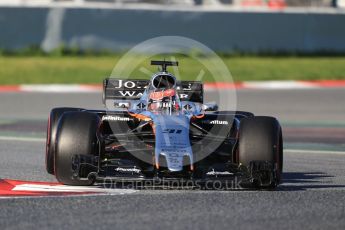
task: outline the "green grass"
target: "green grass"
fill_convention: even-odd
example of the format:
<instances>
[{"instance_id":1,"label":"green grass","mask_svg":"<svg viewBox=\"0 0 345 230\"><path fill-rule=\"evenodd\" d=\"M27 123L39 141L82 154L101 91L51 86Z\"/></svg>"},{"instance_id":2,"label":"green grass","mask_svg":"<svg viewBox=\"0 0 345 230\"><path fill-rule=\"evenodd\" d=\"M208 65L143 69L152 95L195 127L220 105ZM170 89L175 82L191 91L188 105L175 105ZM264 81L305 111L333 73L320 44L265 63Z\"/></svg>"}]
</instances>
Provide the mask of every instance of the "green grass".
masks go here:
<instances>
[{"instance_id":1,"label":"green grass","mask_svg":"<svg viewBox=\"0 0 345 230\"><path fill-rule=\"evenodd\" d=\"M120 57L116 55L113 56L106 55L102 56L46 56L0 56L0 85L23 84L54 83L100 83L104 77L109 76ZM329 79L345 79L345 57L230 57L222 56L223 60L230 70L235 81L278 80L306 80ZM195 61L184 57L175 58L180 62L179 71L183 79L194 79L199 73L202 65ZM141 65L155 73L156 67L149 66L149 58ZM147 78L147 76L136 69L132 75L143 78ZM203 81L214 81L206 70Z\"/></svg>"}]
</instances>

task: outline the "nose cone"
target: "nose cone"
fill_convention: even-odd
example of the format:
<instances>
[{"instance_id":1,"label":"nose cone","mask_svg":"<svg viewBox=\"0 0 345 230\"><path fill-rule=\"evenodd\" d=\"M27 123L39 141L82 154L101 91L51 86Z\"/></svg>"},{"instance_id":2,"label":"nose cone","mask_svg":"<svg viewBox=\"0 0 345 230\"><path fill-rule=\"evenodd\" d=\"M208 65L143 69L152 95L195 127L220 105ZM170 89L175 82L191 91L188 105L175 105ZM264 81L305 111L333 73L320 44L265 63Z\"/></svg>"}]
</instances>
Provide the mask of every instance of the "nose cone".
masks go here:
<instances>
[{"instance_id":1,"label":"nose cone","mask_svg":"<svg viewBox=\"0 0 345 230\"><path fill-rule=\"evenodd\" d=\"M167 167L169 171L174 172L182 171L183 169L184 163L188 163L192 164L193 160L192 157L192 153L188 151L185 152L180 154L178 153L169 152L167 153L163 152L159 154L165 156ZM185 157L189 158L189 160L188 162L184 161Z\"/></svg>"},{"instance_id":2,"label":"nose cone","mask_svg":"<svg viewBox=\"0 0 345 230\"><path fill-rule=\"evenodd\" d=\"M177 116L159 116L154 119L156 137L155 158L156 162L159 162L160 155L165 156L167 167L170 171L174 172L183 170L184 158L186 155L189 159L188 163L192 164L193 160L193 156L189 138L189 118L183 115Z\"/></svg>"}]
</instances>

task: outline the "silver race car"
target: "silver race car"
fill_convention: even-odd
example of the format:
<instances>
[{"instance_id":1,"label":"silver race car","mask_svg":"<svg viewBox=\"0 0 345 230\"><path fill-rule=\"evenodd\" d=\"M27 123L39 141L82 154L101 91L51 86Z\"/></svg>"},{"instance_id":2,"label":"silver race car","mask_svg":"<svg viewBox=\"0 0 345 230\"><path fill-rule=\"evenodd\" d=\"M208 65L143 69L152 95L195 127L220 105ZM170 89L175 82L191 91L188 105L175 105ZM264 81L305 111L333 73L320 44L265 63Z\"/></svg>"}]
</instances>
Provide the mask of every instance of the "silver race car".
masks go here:
<instances>
[{"instance_id":1,"label":"silver race car","mask_svg":"<svg viewBox=\"0 0 345 230\"><path fill-rule=\"evenodd\" d=\"M218 111L217 104L203 104L203 83L195 81L179 81L167 70L167 66L177 66L178 62L152 61L151 64L161 66L161 71L153 75L150 80L130 80L109 78L104 80L103 89L103 100L106 110L88 110L77 108L53 108L48 119L46 150L46 168L49 174L54 174L59 182L68 185L88 185L107 182L108 184L129 183L140 186L151 185L189 185L202 188L212 188L212 186L231 188L274 188L281 182L283 163L283 146L281 126L275 117L255 116L251 112L234 111Z\"/></svg>"}]
</instances>

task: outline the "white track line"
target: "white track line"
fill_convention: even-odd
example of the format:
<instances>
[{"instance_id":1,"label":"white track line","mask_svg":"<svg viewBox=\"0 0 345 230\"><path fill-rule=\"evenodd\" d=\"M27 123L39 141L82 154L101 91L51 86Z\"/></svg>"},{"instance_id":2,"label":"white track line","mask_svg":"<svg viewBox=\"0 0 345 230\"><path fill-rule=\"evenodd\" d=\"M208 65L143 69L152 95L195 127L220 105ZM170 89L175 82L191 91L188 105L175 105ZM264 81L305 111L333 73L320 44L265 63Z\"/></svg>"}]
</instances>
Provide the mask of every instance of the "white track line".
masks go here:
<instances>
[{"instance_id":1,"label":"white track line","mask_svg":"<svg viewBox=\"0 0 345 230\"><path fill-rule=\"evenodd\" d=\"M28 195L18 196L0 196L0 200L11 199L33 199L52 198L63 198L61 199L70 198L88 197L103 196L108 196L125 195L132 194L130 193L124 192L120 192L116 193L115 192L111 193L99 193L81 194L75 193L67 195L36 195L32 196ZM133 193L136 192L138 191L133 191Z\"/></svg>"},{"instance_id":2,"label":"white track line","mask_svg":"<svg viewBox=\"0 0 345 230\"><path fill-rule=\"evenodd\" d=\"M91 186L70 186L64 185L34 184L30 184L30 181L26 184L17 185L11 190L14 191L35 192L63 192L80 193L91 192L98 193L119 194L126 194L135 192L137 190L131 189L109 189L101 187Z\"/></svg>"},{"instance_id":3,"label":"white track line","mask_svg":"<svg viewBox=\"0 0 345 230\"><path fill-rule=\"evenodd\" d=\"M299 82L300 81L253 81L251 82L243 82L243 86L244 88L253 89L307 89L320 88L319 86L311 84Z\"/></svg>"},{"instance_id":4,"label":"white track line","mask_svg":"<svg viewBox=\"0 0 345 230\"><path fill-rule=\"evenodd\" d=\"M84 87L86 86L80 85L74 85L56 84L53 84L49 85L21 85L20 87L20 91L25 92L32 92L51 93L70 93L89 92L101 92L103 88Z\"/></svg>"},{"instance_id":5,"label":"white track line","mask_svg":"<svg viewBox=\"0 0 345 230\"><path fill-rule=\"evenodd\" d=\"M0 141L15 141L32 142L44 142L46 141L45 138L41 138L27 137L21 137L5 136L0 136Z\"/></svg>"},{"instance_id":6,"label":"white track line","mask_svg":"<svg viewBox=\"0 0 345 230\"><path fill-rule=\"evenodd\" d=\"M284 153L285 153L302 154L300 153L305 154L303 153L308 154L332 154L345 155L345 152L343 151L335 151L319 150L309 150L293 149L284 149Z\"/></svg>"}]
</instances>

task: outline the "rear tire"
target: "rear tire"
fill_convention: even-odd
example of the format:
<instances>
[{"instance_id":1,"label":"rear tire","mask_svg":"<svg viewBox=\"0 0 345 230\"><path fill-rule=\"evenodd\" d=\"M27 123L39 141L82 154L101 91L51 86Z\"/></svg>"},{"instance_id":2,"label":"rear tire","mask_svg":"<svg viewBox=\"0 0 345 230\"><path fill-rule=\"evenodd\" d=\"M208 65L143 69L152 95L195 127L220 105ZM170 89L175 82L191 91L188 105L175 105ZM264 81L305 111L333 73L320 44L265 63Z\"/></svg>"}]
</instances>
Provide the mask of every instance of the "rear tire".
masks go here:
<instances>
[{"instance_id":1,"label":"rear tire","mask_svg":"<svg viewBox=\"0 0 345 230\"><path fill-rule=\"evenodd\" d=\"M94 182L92 180L84 179L82 180L74 175L74 172L72 168L72 158L76 155L98 155L98 145L97 134L100 122L100 119L97 114L88 112L68 112L63 115L59 121L56 141L55 164L55 175L58 181L67 185L90 185Z\"/></svg>"},{"instance_id":2,"label":"rear tire","mask_svg":"<svg viewBox=\"0 0 345 230\"><path fill-rule=\"evenodd\" d=\"M62 107L60 108L55 108L51 110L48 120L47 128L46 141L46 153L45 157L46 169L49 174L53 174L54 176L54 157L55 151L54 147L56 139L56 134L58 122L62 115L66 112L79 111L83 109L76 108L72 108Z\"/></svg>"},{"instance_id":3,"label":"rear tire","mask_svg":"<svg viewBox=\"0 0 345 230\"><path fill-rule=\"evenodd\" d=\"M274 188L280 183L281 179L283 164L283 147L282 134L281 127L279 123L275 118L271 117L258 116L256 117L251 117L245 118L240 122L239 138L238 161L241 164L249 168L251 161L266 161L271 163L276 168L275 173L275 180L267 187ZM258 187L262 187L257 185L253 184L253 186Z\"/></svg>"}]
</instances>

